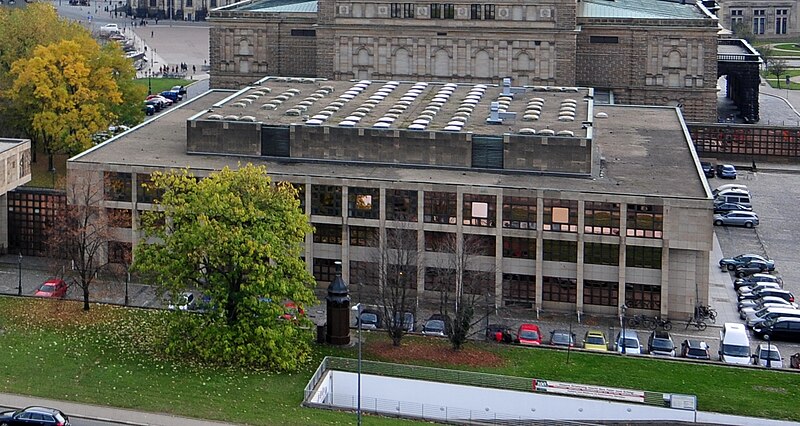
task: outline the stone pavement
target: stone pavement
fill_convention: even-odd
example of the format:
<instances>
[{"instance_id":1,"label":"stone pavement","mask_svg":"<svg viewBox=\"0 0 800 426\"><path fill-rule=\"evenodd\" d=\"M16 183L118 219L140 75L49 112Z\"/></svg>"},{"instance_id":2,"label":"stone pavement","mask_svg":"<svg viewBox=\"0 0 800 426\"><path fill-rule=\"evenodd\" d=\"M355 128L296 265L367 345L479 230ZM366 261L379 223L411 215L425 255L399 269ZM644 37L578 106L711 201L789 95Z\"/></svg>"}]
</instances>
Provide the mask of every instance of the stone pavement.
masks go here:
<instances>
[{"instance_id":1,"label":"stone pavement","mask_svg":"<svg viewBox=\"0 0 800 426\"><path fill-rule=\"evenodd\" d=\"M141 412L131 410L61 401L4 393L0 393L0 406L16 409L34 405L57 408L72 418L83 418L105 422L132 425L173 426L200 426L231 425L231 423L226 423L182 417L165 414Z\"/></svg>"}]
</instances>

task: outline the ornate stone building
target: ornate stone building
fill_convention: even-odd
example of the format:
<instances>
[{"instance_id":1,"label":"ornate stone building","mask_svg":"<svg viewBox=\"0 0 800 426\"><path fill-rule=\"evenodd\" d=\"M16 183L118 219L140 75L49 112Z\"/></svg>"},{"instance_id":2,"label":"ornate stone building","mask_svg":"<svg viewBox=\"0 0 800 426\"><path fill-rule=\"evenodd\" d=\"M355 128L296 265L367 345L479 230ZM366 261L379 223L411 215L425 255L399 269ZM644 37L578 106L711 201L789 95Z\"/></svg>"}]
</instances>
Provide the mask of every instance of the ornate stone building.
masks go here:
<instances>
[{"instance_id":1,"label":"ornate stone building","mask_svg":"<svg viewBox=\"0 0 800 426\"><path fill-rule=\"evenodd\" d=\"M441 81L498 82L506 76L523 85L578 85L596 88L618 103L678 105L690 120L716 121L717 42L719 27L717 18L701 3L661 0L508 1L503 3L398 3L364 0L326 0L307 2L279 0L255 0L213 10L211 14L211 87L235 88L266 75L314 76L338 79L407 79L416 78Z\"/></svg>"}]
</instances>

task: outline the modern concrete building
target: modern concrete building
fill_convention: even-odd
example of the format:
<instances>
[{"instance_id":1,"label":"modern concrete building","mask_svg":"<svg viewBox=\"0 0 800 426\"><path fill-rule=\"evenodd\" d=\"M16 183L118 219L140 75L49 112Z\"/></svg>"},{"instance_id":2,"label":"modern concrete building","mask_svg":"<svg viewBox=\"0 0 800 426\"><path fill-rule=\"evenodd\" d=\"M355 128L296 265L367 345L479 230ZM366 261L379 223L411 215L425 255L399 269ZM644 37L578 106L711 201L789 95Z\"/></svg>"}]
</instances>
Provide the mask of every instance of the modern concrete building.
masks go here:
<instances>
[{"instance_id":1,"label":"modern concrete building","mask_svg":"<svg viewBox=\"0 0 800 426\"><path fill-rule=\"evenodd\" d=\"M674 107L596 105L592 89L572 87L505 87L470 83L334 81L284 77L267 79L239 91L213 90L69 160L68 175L89 174L106 183L105 209L128 212L130 220L117 230L118 240L108 243L112 261L136 243L139 212L153 208L155 194L141 187L151 172L189 167L197 176L247 162L265 166L275 181L289 181L298 187L301 204L317 231L306 239L306 261L322 289L335 277L337 260L341 260L344 281L374 287L375 253L385 241L386 232L410 232L422 257L412 272L415 297L437 299L441 286L453 286L437 273L442 256L436 243L450 237L459 242L478 241L481 249L469 266L482 276L483 289L497 306L516 306L538 311L615 314L624 303L636 311L685 319L697 303L708 304L708 266L712 237L710 193L679 110Z\"/></svg>"},{"instance_id":2,"label":"modern concrete building","mask_svg":"<svg viewBox=\"0 0 800 426\"><path fill-rule=\"evenodd\" d=\"M339 79L412 79L463 82L499 82L507 76L522 85L552 85L593 87L609 101L625 104L679 106L688 120L716 122L717 47L719 20L702 2L674 0L588 0L488 3L398 3L358 0L251 0L220 7L210 12L210 40L211 88L238 88L265 75L306 76Z\"/></svg>"},{"instance_id":3,"label":"modern concrete building","mask_svg":"<svg viewBox=\"0 0 800 426\"><path fill-rule=\"evenodd\" d=\"M31 144L30 140L0 138L0 225L0 253L6 253L9 246L9 239L7 226L9 210L8 197L7 193L19 186L23 185L31 180Z\"/></svg>"}]
</instances>

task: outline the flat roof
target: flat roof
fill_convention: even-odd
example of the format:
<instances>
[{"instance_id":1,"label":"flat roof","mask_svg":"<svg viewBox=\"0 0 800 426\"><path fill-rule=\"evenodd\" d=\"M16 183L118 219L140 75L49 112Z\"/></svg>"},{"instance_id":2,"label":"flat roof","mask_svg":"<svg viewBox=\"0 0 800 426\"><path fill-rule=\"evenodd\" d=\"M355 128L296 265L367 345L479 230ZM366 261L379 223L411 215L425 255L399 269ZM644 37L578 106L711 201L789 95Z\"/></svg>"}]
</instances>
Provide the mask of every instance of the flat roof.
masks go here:
<instances>
[{"instance_id":1,"label":"flat roof","mask_svg":"<svg viewBox=\"0 0 800 426\"><path fill-rule=\"evenodd\" d=\"M27 139L20 139L0 138L0 153L1 153L16 147L28 141Z\"/></svg>"},{"instance_id":2,"label":"flat roof","mask_svg":"<svg viewBox=\"0 0 800 426\"><path fill-rule=\"evenodd\" d=\"M419 81L333 81L309 78L268 77L259 81L260 85L246 88L215 106L212 111L196 118L210 120L261 122L268 125L304 124L308 125L433 131L471 132L480 135L528 132L538 133L546 129L557 132L568 132L568 136L587 137L582 123L590 120L590 90L585 88L533 86L505 88L496 84L465 84ZM498 107L497 121L490 125L492 103Z\"/></svg>"},{"instance_id":3,"label":"flat roof","mask_svg":"<svg viewBox=\"0 0 800 426\"><path fill-rule=\"evenodd\" d=\"M380 181L420 184L445 184L527 189L545 189L596 193L704 199L709 197L704 180L696 166L696 157L678 109L670 107L599 105L595 112L608 118L597 118L594 123L594 139L600 170L593 178L565 177L486 170L458 170L341 162L312 161L186 153L186 125L191 117L206 113L211 106L231 97L236 91L211 90L196 98L183 102L176 107L69 160L69 169L82 164L101 164L106 171L114 166L131 167L133 171L149 172L152 168L167 169L189 168L208 171L219 170L225 166L234 168L246 161L265 166L272 173L301 182L308 176L339 179L358 178Z\"/></svg>"},{"instance_id":4,"label":"flat roof","mask_svg":"<svg viewBox=\"0 0 800 426\"><path fill-rule=\"evenodd\" d=\"M682 1L678 0L584 0L578 3L578 18L620 18L643 19L711 19L693 0Z\"/></svg>"}]
</instances>

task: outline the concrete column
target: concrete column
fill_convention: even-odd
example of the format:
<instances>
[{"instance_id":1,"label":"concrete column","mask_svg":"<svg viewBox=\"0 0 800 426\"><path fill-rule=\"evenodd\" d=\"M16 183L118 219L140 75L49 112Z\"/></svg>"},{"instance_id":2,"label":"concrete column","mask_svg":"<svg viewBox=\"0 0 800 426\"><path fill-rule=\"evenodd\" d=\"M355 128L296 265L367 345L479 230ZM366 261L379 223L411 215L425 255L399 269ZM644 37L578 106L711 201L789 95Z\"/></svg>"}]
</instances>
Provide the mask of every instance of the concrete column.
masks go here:
<instances>
[{"instance_id":1,"label":"concrete column","mask_svg":"<svg viewBox=\"0 0 800 426\"><path fill-rule=\"evenodd\" d=\"M584 265L584 207L585 205L583 200L578 200L578 222L577 245L577 258L576 279L577 283L576 296L576 312L580 315L583 311Z\"/></svg>"},{"instance_id":2,"label":"concrete column","mask_svg":"<svg viewBox=\"0 0 800 426\"><path fill-rule=\"evenodd\" d=\"M538 192L536 196L537 200L536 221L536 254L535 297L535 308L537 312L542 309L543 287L543 235L542 231L543 223L543 200Z\"/></svg>"},{"instance_id":3,"label":"concrete column","mask_svg":"<svg viewBox=\"0 0 800 426\"><path fill-rule=\"evenodd\" d=\"M7 193L3 193L0 197L0 254L4 254L8 253L9 244L8 221L8 197Z\"/></svg>"},{"instance_id":4,"label":"concrete column","mask_svg":"<svg viewBox=\"0 0 800 426\"><path fill-rule=\"evenodd\" d=\"M627 216L626 214L627 204L623 203L620 203L620 226L619 239L620 237L619 246L619 265L618 269L619 277L619 285L618 289L619 305L626 303L625 284L626 286L626 246L627 224Z\"/></svg>"}]
</instances>

